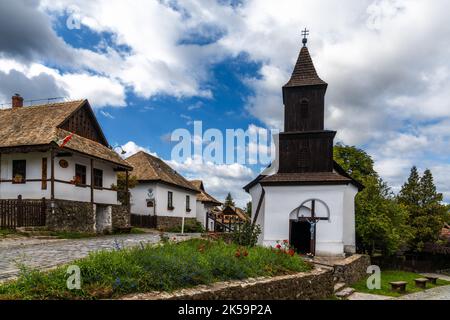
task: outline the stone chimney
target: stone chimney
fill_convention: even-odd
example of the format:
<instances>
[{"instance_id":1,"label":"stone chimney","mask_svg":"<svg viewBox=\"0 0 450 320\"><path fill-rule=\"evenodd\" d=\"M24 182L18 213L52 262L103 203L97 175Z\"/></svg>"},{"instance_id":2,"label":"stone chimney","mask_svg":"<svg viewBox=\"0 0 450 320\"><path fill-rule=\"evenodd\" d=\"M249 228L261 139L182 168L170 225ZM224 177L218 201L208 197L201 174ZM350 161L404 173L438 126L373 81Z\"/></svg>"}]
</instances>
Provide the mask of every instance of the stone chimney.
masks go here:
<instances>
[{"instance_id":1,"label":"stone chimney","mask_svg":"<svg viewBox=\"0 0 450 320\"><path fill-rule=\"evenodd\" d=\"M21 95L16 93L13 97L12 95L12 108L14 109L18 108L23 107L23 101L24 101L23 97L19 96Z\"/></svg>"}]
</instances>

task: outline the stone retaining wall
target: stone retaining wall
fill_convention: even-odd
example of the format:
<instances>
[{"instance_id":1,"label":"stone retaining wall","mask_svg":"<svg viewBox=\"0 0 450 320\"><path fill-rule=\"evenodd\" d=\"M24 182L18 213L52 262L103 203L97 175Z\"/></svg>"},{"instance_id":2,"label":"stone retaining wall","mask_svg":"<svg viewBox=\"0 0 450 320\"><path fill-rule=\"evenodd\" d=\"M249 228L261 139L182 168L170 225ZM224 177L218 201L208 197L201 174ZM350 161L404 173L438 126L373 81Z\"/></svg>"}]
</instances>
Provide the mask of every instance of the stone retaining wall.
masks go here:
<instances>
[{"instance_id":1,"label":"stone retaining wall","mask_svg":"<svg viewBox=\"0 0 450 320\"><path fill-rule=\"evenodd\" d=\"M95 231L95 214L92 205L88 202L84 202L61 200L54 200L55 206L54 210L51 207L51 201L48 201L48 206L46 220L46 226L51 230L56 231L79 232L85 232L90 233Z\"/></svg>"},{"instance_id":2,"label":"stone retaining wall","mask_svg":"<svg viewBox=\"0 0 450 320\"><path fill-rule=\"evenodd\" d=\"M63 200L54 200L55 206L53 210L51 206L51 201L48 201L46 220L46 225L49 230L57 231L78 232L94 233L96 231L95 226L96 214L90 202L83 202ZM130 218L129 209L127 206L115 205L109 205L111 208L112 229L125 228L130 226Z\"/></svg>"},{"instance_id":3,"label":"stone retaining wall","mask_svg":"<svg viewBox=\"0 0 450 320\"><path fill-rule=\"evenodd\" d=\"M204 285L189 289L184 289L170 293L166 293L154 292L145 294L129 295L123 298L125 300L311 300L324 299L332 296L334 287L333 278L333 272L329 270L315 269L308 273L301 273L290 275L267 278L250 279L238 281L221 282L210 285Z\"/></svg>"},{"instance_id":4,"label":"stone retaining wall","mask_svg":"<svg viewBox=\"0 0 450 320\"><path fill-rule=\"evenodd\" d=\"M340 282L344 282L347 284L351 284L355 283L364 278L368 276L367 272L367 268L371 265L370 257L367 255L360 255L356 254L349 257L343 260L338 261L334 263L334 275L336 279Z\"/></svg>"}]
</instances>

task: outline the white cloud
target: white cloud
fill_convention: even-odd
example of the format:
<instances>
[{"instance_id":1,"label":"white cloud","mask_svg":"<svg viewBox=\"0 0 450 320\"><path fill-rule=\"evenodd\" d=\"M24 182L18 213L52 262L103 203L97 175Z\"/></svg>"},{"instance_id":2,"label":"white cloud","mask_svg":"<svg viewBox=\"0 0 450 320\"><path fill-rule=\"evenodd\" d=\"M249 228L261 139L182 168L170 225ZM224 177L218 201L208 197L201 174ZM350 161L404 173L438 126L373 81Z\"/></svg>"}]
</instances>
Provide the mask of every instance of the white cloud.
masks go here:
<instances>
[{"instance_id":1,"label":"white cloud","mask_svg":"<svg viewBox=\"0 0 450 320\"><path fill-rule=\"evenodd\" d=\"M219 165L209 162L202 162L201 160L197 159L188 158L185 162L181 163L174 161L166 161L170 166L185 176L188 180L199 179L203 181L207 190L207 192L215 196L219 200L224 200L228 192L231 192L237 205L244 207L251 197L241 188L256 176L250 168L236 163L228 165L227 164Z\"/></svg>"},{"instance_id":2,"label":"white cloud","mask_svg":"<svg viewBox=\"0 0 450 320\"><path fill-rule=\"evenodd\" d=\"M149 147L144 147L137 144L133 141L130 141L125 144L119 147L114 148L116 152L120 154L122 158L127 158L135 154L140 151L142 151L152 155L157 156L157 154L150 151Z\"/></svg>"}]
</instances>

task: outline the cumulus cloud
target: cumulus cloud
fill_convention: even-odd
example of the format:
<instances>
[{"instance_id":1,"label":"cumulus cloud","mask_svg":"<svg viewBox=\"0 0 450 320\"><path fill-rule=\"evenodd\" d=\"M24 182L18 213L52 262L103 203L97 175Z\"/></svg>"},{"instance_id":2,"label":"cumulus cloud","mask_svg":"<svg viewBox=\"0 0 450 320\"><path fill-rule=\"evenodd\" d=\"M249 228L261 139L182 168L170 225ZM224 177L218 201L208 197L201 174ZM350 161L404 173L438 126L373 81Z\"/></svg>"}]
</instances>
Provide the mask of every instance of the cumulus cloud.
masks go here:
<instances>
[{"instance_id":1,"label":"cumulus cloud","mask_svg":"<svg viewBox=\"0 0 450 320\"><path fill-rule=\"evenodd\" d=\"M241 188L245 185L255 176L253 171L247 166L235 163L236 164L226 164L218 165L211 162L204 162L199 159L188 158L182 163L175 161L168 161L168 164L173 168L181 173L188 179L198 179L203 181L208 192L216 197L220 200L224 200L228 192L231 192L234 199L237 205L243 207L250 199L249 195Z\"/></svg>"},{"instance_id":2,"label":"cumulus cloud","mask_svg":"<svg viewBox=\"0 0 450 320\"><path fill-rule=\"evenodd\" d=\"M157 156L157 154L153 152L150 151L150 148L141 146L137 144L137 143L133 141L130 141L121 146L114 147L114 149L117 153L121 155L122 158L127 158L141 151L145 152L152 155Z\"/></svg>"}]
</instances>

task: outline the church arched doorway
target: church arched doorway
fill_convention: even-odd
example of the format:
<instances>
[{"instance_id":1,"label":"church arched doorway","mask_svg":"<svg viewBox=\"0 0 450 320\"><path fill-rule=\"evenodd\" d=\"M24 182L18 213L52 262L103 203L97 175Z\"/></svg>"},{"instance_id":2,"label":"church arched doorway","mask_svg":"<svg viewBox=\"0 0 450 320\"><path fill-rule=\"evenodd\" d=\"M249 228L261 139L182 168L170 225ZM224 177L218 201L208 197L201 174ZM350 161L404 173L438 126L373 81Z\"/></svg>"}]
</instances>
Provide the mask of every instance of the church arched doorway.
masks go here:
<instances>
[{"instance_id":1,"label":"church arched doorway","mask_svg":"<svg viewBox=\"0 0 450 320\"><path fill-rule=\"evenodd\" d=\"M330 211L328 206L324 201L317 199L308 199L290 213L290 226L289 239L290 243L299 254L310 254L315 255L316 239L316 227L318 222L322 220L330 221Z\"/></svg>"}]
</instances>

